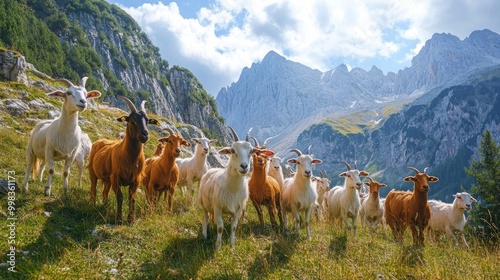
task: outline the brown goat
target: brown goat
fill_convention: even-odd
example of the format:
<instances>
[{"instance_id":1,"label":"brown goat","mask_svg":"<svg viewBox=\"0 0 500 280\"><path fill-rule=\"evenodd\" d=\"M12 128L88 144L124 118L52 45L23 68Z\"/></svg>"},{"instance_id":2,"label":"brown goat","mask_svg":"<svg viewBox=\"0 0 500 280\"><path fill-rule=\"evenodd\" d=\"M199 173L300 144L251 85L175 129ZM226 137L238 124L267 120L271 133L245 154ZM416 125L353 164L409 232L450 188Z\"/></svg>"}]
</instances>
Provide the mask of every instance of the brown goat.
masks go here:
<instances>
[{"instance_id":1,"label":"brown goat","mask_svg":"<svg viewBox=\"0 0 500 280\"><path fill-rule=\"evenodd\" d=\"M147 124L160 124L157 120L148 118L144 107L145 101L142 102L140 111L138 111L132 102L128 99L121 96L117 96L126 102L131 112L129 116L124 116L116 119L121 122L126 121L127 125L124 139L120 140L116 140L100 139L93 144L90 154L88 167L91 184L91 198L95 206L96 200L96 190L97 180L100 179L104 183L103 198L105 204L107 201L107 195L110 188L114 191L117 199L117 205L116 224L122 224L122 211L123 195L121 191L121 186L129 186L129 207L128 220L129 224L133 223L135 213L135 196L142 177L145 158L143 151L143 144L149 139Z\"/></svg>"},{"instance_id":2,"label":"brown goat","mask_svg":"<svg viewBox=\"0 0 500 280\"><path fill-rule=\"evenodd\" d=\"M283 219L281 205L281 191L279 183L272 177L266 174L266 166L268 161L268 157L274 155L274 152L270 150L256 150L256 152L253 156L253 171L249 183L249 196L258 214L261 226L264 226L264 220L261 205L267 205L269 213L271 224L277 228L277 223L275 217L277 211L281 227L283 224Z\"/></svg>"},{"instance_id":3,"label":"brown goat","mask_svg":"<svg viewBox=\"0 0 500 280\"><path fill-rule=\"evenodd\" d=\"M403 234L408 225L412 232L413 241L414 245L424 246L424 230L427 226L431 215L431 211L428 202L429 182L436 182L440 179L436 177L427 175L427 167L422 174L416 168L408 167L417 174L414 176L408 176L403 179L408 182L413 181L414 185L413 192L406 191L399 191L391 190L386 198L385 205L385 214L386 222L391 228L395 240L401 243L403 242Z\"/></svg>"},{"instance_id":4,"label":"brown goat","mask_svg":"<svg viewBox=\"0 0 500 280\"><path fill-rule=\"evenodd\" d=\"M157 147L155 151L153 156L160 156L165 146L166 140L168 138L162 138L158 139L158 142Z\"/></svg>"},{"instance_id":5,"label":"brown goat","mask_svg":"<svg viewBox=\"0 0 500 280\"><path fill-rule=\"evenodd\" d=\"M185 140L180 134L176 134L172 130L167 129L170 135L159 140L165 142L165 146L160 156L154 156L146 160L145 172L143 182L146 192L148 202L151 203L158 200L162 192L167 192L166 197L168 205L168 211L172 213L172 202L174 193L179 177L179 169L175 161L175 159L181 155L181 145L189 147L190 143Z\"/></svg>"}]
</instances>

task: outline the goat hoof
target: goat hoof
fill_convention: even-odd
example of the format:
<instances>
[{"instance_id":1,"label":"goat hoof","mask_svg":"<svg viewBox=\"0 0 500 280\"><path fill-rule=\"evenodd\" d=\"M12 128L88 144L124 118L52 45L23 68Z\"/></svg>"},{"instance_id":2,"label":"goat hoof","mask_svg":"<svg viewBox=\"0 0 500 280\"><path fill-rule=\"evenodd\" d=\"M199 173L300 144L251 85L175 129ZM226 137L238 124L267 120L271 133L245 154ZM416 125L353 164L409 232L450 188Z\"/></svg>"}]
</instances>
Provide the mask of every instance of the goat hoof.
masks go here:
<instances>
[{"instance_id":1,"label":"goat hoof","mask_svg":"<svg viewBox=\"0 0 500 280\"><path fill-rule=\"evenodd\" d=\"M45 188L44 195L45 193L45 196L49 197L51 193L51 192L50 188Z\"/></svg>"}]
</instances>

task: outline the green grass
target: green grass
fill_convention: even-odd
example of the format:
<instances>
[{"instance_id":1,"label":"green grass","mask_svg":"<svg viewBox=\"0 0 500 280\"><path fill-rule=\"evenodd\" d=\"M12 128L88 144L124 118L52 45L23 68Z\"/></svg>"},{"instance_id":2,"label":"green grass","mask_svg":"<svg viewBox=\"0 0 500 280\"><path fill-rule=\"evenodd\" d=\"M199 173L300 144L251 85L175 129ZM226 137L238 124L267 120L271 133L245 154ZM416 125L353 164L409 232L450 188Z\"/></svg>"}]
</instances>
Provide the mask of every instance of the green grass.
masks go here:
<instances>
[{"instance_id":1,"label":"green grass","mask_svg":"<svg viewBox=\"0 0 500 280\"><path fill-rule=\"evenodd\" d=\"M209 237L206 241L201 234L202 211L197 207L189 207L190 200L176 191L173 214L168 214L163 203L154 211L148 210L143 191L137 195L136 222L133 226L115 226L116 201L112 191L107 208L102 205L100 192L96 208L90 202L88 174L85 170L81 188L76 187L76 168L72 165L69 196L63 198L61 169L63 165L59 162L56 166L51 198L43 197L43 183L31 180L28 193L16 193L16 229L15 233L16 259L16 273L10 273L6 267L0 267L0 279L364 279L374 279L380 274L386 279L499 279L500 251L498 244L489 247L473 236L467 236L471 250L466 250L446 243L430 244L427 239L425 248L413 248L408 229L403 246L393 242L389 229L380 229L374 235L361 228L356 235L336 228L324 221L313 221L311 226L312 236L311 240L306 239L304 228L300 238L294 233L287 235L260 226L254 207L249 202L246 218L238 226L235 249L229 247L229 217L225 217L225 230L220 251L215 251L215 226L209 226ZM21 185L24 177L25 155L29 132L35 125L22 119L10 117L7 113L0 110L0 148L3 154L0 158L0 177L6 179L9 171L14 171L17 183ZM92 141L102 137L114 138L123 127L113 119L123 113L114 110L94 112L87 110L82 115L86 121L81 128L90 134ZM9 249L7 238L9 231L4 221L0 230L0 236L4 237L1 248L2 262L6 262ZM154 152L158 135L151 131L151 138L144 147L147 157ZM7 218L7 196L1 196L0 209L5 222ZM128 208L125 200L123 214L127 214ZM265 221L269 220L266 210Z\"/></svg>"}]
</instances>

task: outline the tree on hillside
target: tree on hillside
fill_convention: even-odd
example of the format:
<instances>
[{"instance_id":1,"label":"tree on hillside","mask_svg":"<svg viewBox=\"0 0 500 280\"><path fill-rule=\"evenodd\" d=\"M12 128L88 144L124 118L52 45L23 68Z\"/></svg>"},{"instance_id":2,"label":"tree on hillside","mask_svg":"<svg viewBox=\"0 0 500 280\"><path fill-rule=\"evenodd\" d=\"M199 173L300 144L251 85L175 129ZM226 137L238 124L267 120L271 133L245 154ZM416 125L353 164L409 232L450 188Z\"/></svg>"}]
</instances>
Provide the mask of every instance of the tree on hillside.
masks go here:
<instances>
[{"instance_id":1,"label":"tree on hillside","mask_svg":"<svg viewBox=\"0 0 500 280\"><path fill-rule=\"evenodd\" d=\"M473 209L471 216L472 220L479 225L484 226L485 237L494 240L500 238L500 149L500 145L496 144L489 130L485 130L478 149L479 157L478 159L471 158L470 167L465 169L466 173L473 177L477 184L473 184L471 190L471 194L477 198L479 202Z\"/></svg>"}]
</instances>

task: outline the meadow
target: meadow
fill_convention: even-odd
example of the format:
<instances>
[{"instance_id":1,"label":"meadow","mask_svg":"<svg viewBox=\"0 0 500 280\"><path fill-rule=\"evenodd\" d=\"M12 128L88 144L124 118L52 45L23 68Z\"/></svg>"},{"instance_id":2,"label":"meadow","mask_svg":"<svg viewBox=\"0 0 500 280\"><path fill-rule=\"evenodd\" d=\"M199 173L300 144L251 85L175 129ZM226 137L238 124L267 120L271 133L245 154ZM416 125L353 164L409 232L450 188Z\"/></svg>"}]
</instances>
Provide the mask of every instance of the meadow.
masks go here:
<instances>
[{"instance_id":1,"label":"meadow","mask_svg":"<svg viewBox=\"0 0 500 280\"><path fill-rule=\"evenodd\" d=\"M115 226L116 200L112 192L107 207L102 204L100 192L103 186L98 185L98 204L94 207L91 202L88 173L85 169L81 187L77 187L76 166L71 167L69 196L63 196L61 171L63 165L58 162L52 186L52 197L43 196L44 181L30 180L28 193L15 193L15 226L13 238L9 228L8 195L0 195L2 216L1 241L0 279L469 279L500 279L500 245L486 244L470 231L466 231L470 249L445 242L433 243L426 239L424 248L413 247L408 229L403 244L395 243L388 228L380 228L374 234L362 228L356 234L340 229L325 221L313 221L311 228L312 238L307 240L304 228L300 237L293 231L287 234L274 230L269 226L261 227L254 207L249 202L246 216L238 225L235 248L229 248L229 217L225 217L225 230L220 251L215 251L215 226L210 225L208 241L203 238L201 232L202 211L196 206L190 207L190 198L176 191L172 215L168 213L163 202L154 210L149 210L142 191L137 195L136 222L132 225ZM46 112L30 112L22 116L15 117L0 109L0 179L7 179L11 174L18 185L22 185L26 163L25 154L30 132L39 118L45 118ZM124 112L102 108L97 111L88 110L81 114L80 125L93 141L103 137L115 138L124 126L113 120ZM48 99L40 91L24 88L16 84L0 82L0 98ZM158 133L151 131L151 138L144 147L146 156L151 156L155 149ZM15 246L15 272L10 272L8 263L11 244ZM60 101L50 100L56 107L60 107ZM124 215L129 211L124 203ZM265 210L265 219L269 224L269 218Z\"/></svg>"}]
</instances>

